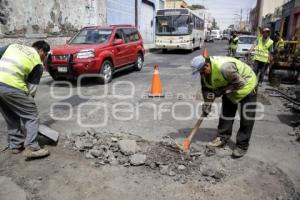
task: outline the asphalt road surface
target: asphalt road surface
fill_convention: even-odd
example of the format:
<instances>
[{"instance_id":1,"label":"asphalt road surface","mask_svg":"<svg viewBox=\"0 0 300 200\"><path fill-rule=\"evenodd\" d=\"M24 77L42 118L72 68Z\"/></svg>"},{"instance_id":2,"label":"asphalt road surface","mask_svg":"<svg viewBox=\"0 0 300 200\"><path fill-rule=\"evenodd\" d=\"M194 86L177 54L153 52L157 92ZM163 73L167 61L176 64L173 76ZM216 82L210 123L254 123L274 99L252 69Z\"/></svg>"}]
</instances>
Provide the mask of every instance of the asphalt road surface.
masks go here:
<instances>
[{"instance_id":1,"label":"asphalt road surface","mask_svg":"<svg viewBox=\"0 0 300 200\"><path fill-rule=\"evenodd\" d=\"M200 189L197 181L182 185L169 179L159 178L157 173L145 171L140 168L132 168L116 167L95 169L83 158L76 153L64 149L63 143L53 147L49 147L52 154L48 159L30 162L23 161L22 156L14 156L5 152L0 155L0 182L8 182L8 176L20 187L17 194L23 194L23 189L31 199L148 199L250 199L284 199L290 195L281 191L300 191L300 145L288 134L292 129L289 122L300 117L290 112L284 107L281 99L268 96L264 89L270 86L265 82L258 92L261 107L257 114L260 118L255 124L248 153L240 165L245 170L244 174L236 175L234 170L238 170L239 161L231 161L229 157L228 162L232 164L232 177L223 183ZM192 52L176 50L165 53L158 51L146 55L143 70L139 72L128 70L116 74L112 82L107 85L99 85L97 81L92 78L82 80L81 85L68 82L54 82L48 74L44 73L35 99L40 113L40 122L51 127L60 133L62 139L71 138L82 131L92 129L104 133L128 133L140 136L146 140L159 141L165 136L169 136L180 142L188 135L201 113L201 97L200 78L192 79L190 63L191 59L200 54L203 49ZM219 98L213 114L203 122L193 142L193 146L204 145L217 135L218 115L217 111L221 107ZM159 71L165 98L148 98L155 63L159 65ZM206 45L209 55L226 55L227 41L217 41ZM0 149L7 145L5 137L6 131L4 119L0 115ZM275 176L276 172L270 172L268 167L261 170L266 164L278 168L284 176ZM232 142L235 143L235 135L239 126L238 118L234 124ZM0 196L6 193L0 190ZM289 179L293 184L287 184Z\"/></svg>"}]
</instances>

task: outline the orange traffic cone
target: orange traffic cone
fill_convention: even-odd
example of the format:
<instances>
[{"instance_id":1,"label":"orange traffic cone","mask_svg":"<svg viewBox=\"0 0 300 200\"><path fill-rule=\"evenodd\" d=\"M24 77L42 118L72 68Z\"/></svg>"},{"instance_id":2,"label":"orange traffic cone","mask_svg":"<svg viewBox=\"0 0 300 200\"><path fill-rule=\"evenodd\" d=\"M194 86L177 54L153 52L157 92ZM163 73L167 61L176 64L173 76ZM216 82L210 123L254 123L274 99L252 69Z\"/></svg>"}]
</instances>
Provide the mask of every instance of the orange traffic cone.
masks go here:
<instances>
[{"instance_id":1,"label":"orange traffic cone","mask_svg":"<svg viewBox=\"0 0 300 200\"><path fill-rule=\"evenodd\" d=\"M161 84L160 77L158 69L158 65L154 65L154 71L152 81L152 85L150 90L149 97L162 97L164 96Z\"/></svg>"},{"instance_id":2,"label":"orange traffic cone","mask_svg":"<svg viewBox=\"0 0 300 200\"><path fill-rule=\"evenodd\" d=\"M208 51L206 47L203 52L203 57L207 58L209 55L208 56Z\"/></svg>"}]
</instances>

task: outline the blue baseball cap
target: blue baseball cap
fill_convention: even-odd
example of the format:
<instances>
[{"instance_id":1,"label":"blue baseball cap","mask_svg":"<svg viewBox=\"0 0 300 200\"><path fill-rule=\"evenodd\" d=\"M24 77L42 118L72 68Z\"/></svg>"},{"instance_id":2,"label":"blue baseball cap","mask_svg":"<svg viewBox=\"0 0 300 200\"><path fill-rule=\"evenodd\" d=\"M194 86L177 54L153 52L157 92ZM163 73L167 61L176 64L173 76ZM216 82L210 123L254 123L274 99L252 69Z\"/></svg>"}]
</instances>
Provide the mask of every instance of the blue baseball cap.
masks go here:
<instances>
[{"instance_id":1,"label":"blue baseball cap","mask_svg":"<svg viewBox=\"0 0 300 200\"><path fill-rule=\"evenodd\" d=\"M201 55L199 56L194 57L192 61L191 60L191 65L193 69L192 75L195 77L204 66L205 64L206 59Z\"/></svg>"}]
</instances>

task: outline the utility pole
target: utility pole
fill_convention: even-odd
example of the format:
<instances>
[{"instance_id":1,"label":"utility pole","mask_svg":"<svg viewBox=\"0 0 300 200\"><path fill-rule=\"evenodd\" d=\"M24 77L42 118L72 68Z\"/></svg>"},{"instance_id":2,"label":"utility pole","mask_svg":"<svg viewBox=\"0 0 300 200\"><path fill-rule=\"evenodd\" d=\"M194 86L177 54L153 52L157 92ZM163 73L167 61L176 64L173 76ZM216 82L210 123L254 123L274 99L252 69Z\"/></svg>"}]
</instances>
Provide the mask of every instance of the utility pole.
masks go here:
<instances>
[{"instance_id":1,"label":"utility pole","mask_svg":"<svg viewBox=\"0 0 300 200\"><path fill-rule=\"evenodd\" d=\"M250 10L248 7L247 12L247 20L246 18L247 31L249 31L250 23L249 16L250 18Z\"/></svg>"},{"instance_id":2,"label":"utility pole","mask_svg":"<svg viewBox=\"0 0 300 200\"><path fill-rule=\"evenodd\" d=\"M174 0L174 10L175 8L176 0Z\"/></svg>"},{"instance_id":3,"label":"utility pole","mask_svg":"<svg viewBox=\"0 0 300 200\"><path fill-rule=\"evenodd\" d=\"M135 0L135 25L137 29L138 27L138 0Z\"/></svg>"},{"instance_id":4,"label":"utility pole","mask_svg":"<svg viewBox=\"0 0 300 200\"><path fill-rule=\"evenodd\" d=\"M241 32L242 21L242 17L243 9L241 9L240 14L240 19L239 28Z\"/></svg>"}]
</instances>

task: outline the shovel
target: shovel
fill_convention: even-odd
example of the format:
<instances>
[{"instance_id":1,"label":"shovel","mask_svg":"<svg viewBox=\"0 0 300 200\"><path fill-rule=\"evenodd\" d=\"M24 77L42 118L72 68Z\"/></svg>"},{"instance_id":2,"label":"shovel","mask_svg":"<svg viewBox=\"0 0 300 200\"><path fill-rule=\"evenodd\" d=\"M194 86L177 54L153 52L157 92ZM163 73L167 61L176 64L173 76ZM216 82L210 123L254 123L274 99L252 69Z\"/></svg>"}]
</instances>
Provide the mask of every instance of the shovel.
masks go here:
<instances>
[{"instance_id":1,"label":"shovel","mask_svg":"<svg viewBox=\"0 0 300 200\"><path fill-rule=\"evenodd\" d=\"M191 143L194 136L197 132L199 128L202 123L203 119L206 117L203 113L199 119L198 119L189 136L183 141L182 145L177 145L181 151L182 150L185 153L189 153Z\"/></svg>"}]
</instances>

